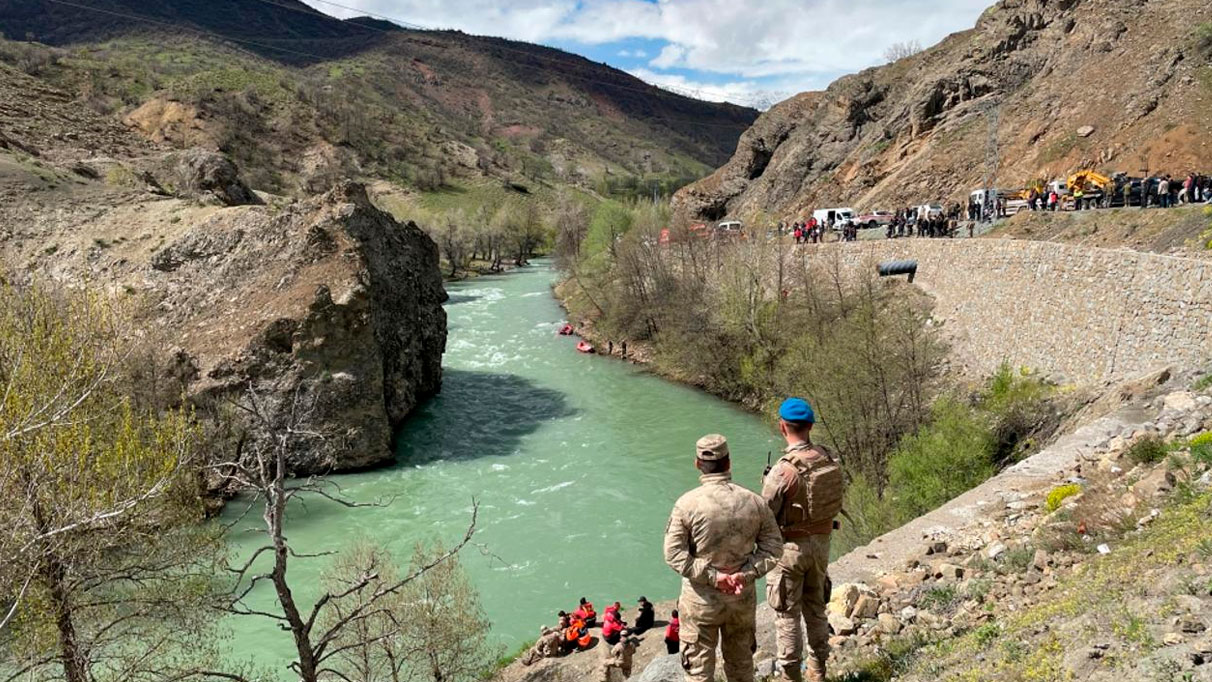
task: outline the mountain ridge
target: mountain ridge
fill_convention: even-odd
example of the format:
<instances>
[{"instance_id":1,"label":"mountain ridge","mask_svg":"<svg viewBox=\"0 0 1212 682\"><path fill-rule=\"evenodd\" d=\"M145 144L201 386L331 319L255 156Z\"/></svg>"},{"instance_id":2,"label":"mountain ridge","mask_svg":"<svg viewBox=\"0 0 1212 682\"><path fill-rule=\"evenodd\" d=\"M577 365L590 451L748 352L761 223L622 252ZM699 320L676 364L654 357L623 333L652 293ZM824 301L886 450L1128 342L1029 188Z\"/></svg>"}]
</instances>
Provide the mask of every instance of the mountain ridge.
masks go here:
<instances>
[{"instance_id":1,"label":"mountain ridge","mask_svg":"<svg viewBox=\"0 0 1212 682\"><path fill-rule=\"evenodd\" d=\"M1212 169L1212 16L1207 4L1184 0L1113 2L1105 0L1001 0L985 11L974 28L953 34L922 53L840 78L823 91L797 95L766 112L742 138L736 155L713 174L683 189L674 200L680 212L693 220L751 216L764 212L795 220L814 207L852 205L860 209L883 209L929 202L965 200L967 193L993 177L998 186L1021 187L1032 180L1058 178L1078 168L1093 167L1111 171L1184 173ZM997 154L988 153L995 138Z\"/></svg>"},{"instance_id":2,"label":"mountain ridge","mask_svg":"<svg viewBox=\"0 0 1212 682\"><path fill-rule=\"evenodd\" d=\"M667 192L725 161L758 112L739 106L698 101L652 86L626 73L553 48L450 31L414 30L365 16L341 21L292 0L217 0L211 3L113 0L0 0L0 31L32 50L31 40L51 46L38 75L66 91L79 93L93 108L125 118L144 135L180 147L202 144L231 154L260 186L273 191L317 191L335 176L353 173L436 186L455 176L526 177L529 181L592 187L606 183L659 182ZM334 172L310 179L301 159L318 155L336 158ZM164 108L176 109L176 127L204 132L184 141L159 124ZM235 130L228 136L213 130L225 126Z\"/></svg>"}]
</instances>

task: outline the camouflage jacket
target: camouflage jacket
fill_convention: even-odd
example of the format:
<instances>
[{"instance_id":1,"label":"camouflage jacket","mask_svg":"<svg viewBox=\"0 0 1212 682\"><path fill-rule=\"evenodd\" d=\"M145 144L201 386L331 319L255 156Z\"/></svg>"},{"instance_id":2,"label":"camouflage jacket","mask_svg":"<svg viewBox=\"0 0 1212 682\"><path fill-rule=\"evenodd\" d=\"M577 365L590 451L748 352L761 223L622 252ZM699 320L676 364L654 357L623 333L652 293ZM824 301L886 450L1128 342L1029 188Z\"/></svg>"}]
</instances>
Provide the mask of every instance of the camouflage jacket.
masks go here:
<instances>
[{"instance_id":1,"label":"camouflage jacket","mask_svg":"<svg viewBox=\"0 0 1212 682\"><path fill-rule=\"evenodd\" d=\"M701 486L684 494L675 504L667 526L664 543L664 558L670 567L690 583L702 586L714 586L718 571L742 573L750 583L769 572L781 557L783 540L773 514L762 497L732 482L730 473L700 476Z\"/></svg>"}]
</instances>

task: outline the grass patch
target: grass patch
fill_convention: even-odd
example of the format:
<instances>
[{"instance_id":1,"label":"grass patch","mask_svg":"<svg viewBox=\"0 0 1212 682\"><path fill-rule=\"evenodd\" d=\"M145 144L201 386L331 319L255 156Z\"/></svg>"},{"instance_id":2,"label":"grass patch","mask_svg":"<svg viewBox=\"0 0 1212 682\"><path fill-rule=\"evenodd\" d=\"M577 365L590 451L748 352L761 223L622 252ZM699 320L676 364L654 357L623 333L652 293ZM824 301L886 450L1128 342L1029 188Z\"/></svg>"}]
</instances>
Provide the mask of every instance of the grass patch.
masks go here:
<instances>
[{"instance_id":1,"label":"grass patch","mask_svg":"<svg viewBox=\"0 0 1212 682\"><path fill-rule=\"evenodd\" d=\"M1196 27L1194 34L1194 46L1197 53L1205 59L1212 59L1212 22L1205 22Z\"/></svg>"},{"instance_id":2,"label":"grass patch","mask_svg":"<svg viewBox=\"0 0 1212 682\"><path fill-rule=\"evenodd\" d=\"M499 657L490 668L481 678L483 680L490 680L498 673L526 654L529 649L533 647L538 639L525 642L521 644L513 650Z\"/></svg>"},{"instance_id":3,"label":"grass patch","mask_svg":"<svg viewBox=\"0 0 1212 682\"><path fill-rule=\"evenodd\" d=\"M1212 388L1212 371L1210 373L1194 381L1191 387L1193 391L1200 392Z\"/></svg>"},{"instance_id":4,"label":"grass patch","mask_svg":"<svg viewBox=\"0 0 1212 682\"><path fill-rule=\"evenodd\" d=\"M1002 632L1002 627L999 623L991 622L980 626L973 631L972 636L976 644L981 648L988 648L990 644L1001 636Z\"/></svg>"},{"instance_id":5,"label":"grass patch","mask_svg":"<svg viewBox=\"0 0 1212 682\"><path fill-rule=\"evenodd\" d=\"M1206 467L1212 467L1212 432L1205 432L1193 437L1188 441L1188 445L1191 455L1193 461Z\"/></svg>"},{"instance_id":6,"label":"grass patch","mask_svg":"<svg viewBox=\"0 0 1212 682\"><path fill-rule=\"evenodd\" d=\"M861 660L856 666L855 670L835 679L835 682L890 682L911 669L922 656L923 651L931 646L932 642L922 635L916 635L891 640L883 647L878 649L868 658Z\"/></svg>"},{"instance_id":7,"label":"grass patch","mask_svg":"<svg viewBox=\"0 0 1212 682\"><path fill-rule=\"evenodd\" d=\"M1039 163L1048 164L1065 158L1072 151L1081 145L1081 139L1074 133L1069 133L1064 136L1048 144L1040 153L1038 159Z\"/></svg>"}]
</instances>

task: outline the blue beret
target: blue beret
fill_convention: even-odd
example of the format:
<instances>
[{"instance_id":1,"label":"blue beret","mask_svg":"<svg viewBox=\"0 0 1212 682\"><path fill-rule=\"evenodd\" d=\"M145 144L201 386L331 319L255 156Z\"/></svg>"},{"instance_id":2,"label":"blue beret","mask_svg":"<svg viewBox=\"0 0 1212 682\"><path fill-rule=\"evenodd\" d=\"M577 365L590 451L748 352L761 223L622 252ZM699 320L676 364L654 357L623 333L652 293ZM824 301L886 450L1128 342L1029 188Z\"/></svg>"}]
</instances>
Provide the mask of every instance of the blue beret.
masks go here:
<instances>
[{"instance_id":1,"label":"blue beret","mask_svg":"<svg viewBox=\"0 0 1212 682\"><path fill-rule=\"evenodd\" d=\"M779 417L784 420L790 422L815 423L815 414L808 402L800 398L793 397L785 400L780 407L779 412Z\"/></svg>"}]
</instances>

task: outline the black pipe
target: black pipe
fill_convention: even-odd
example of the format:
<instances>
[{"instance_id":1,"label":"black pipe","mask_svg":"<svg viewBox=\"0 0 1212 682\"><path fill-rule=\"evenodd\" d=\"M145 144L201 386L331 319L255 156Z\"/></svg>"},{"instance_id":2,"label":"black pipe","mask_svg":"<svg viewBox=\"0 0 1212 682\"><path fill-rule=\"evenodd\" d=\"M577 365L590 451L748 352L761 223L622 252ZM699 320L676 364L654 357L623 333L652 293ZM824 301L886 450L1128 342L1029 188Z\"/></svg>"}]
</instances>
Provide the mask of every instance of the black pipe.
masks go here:
<instances>
[{"instance_id":1,"label":"black pipe","mask_svg":"<svg viewBox=\"0 0 1212 682\"><path fill-rule=\"evenodd\" d=\"M913 283L918 265L917 261L913 260L897 260L895 261L887 261L879 264L878 269L878 274L882 277L892 276L908 274L908 282Z\"/></svg>"}]
</instances>

